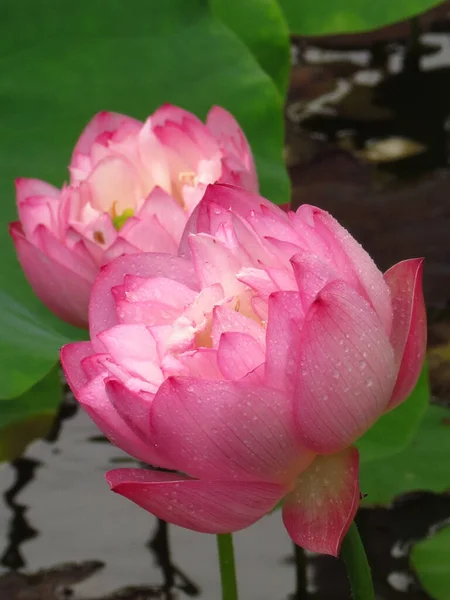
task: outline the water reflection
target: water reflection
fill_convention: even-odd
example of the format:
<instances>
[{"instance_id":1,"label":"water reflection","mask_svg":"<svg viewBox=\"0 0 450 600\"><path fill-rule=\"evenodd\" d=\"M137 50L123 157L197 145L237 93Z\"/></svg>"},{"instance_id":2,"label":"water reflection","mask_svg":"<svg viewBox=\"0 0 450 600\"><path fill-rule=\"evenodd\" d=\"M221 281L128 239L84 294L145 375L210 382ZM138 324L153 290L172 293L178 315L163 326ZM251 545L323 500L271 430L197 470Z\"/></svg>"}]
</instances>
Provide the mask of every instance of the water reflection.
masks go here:
<instances>
[{"instance_id":1,"label":"water reflection","mask_svg":"<svg viewBox=\"0 0 450 600\"><path fill-rule=\"evenodd\" d=\"M162 590L166 592L165 600L173 600L172 592L174 588L178 588L190 597L196 597L200 595L200 589L193 581L172 562L169 541L169 525L164 521L158 519L155 532L146 545L149 550L154 554L157 564L162 570L164 581Z\"/></svg>"},{"instance_id":2,"label":"water reflection","mask_svg":"<svg viewBox=\"0 0 450 600\"><path fill-rule=\"evenodd\" d=\"M0 559L0 564L12 570L16 570L26 566L26 562L23 556L20 548L23 543L36 537L39 532L30 525L26 515L28 507L16 501L16 497L24 487L25 487L34 479L36 470L42 464L38 461L27 458L21 458L10 464L14 471L15 478L12 485L3 495L4 500L6 505L12 514L8 530L6 547Z\"/></svg>"},{"instance_id":3,"label":"water reflection","mask_svg":"<svg viewBox=\"0 0 450 600\"><path fill-rule=\"evenodd\" d=\"M52 565L26 575L22 572L17 572L28 565L21 547L24 543L37 537L40 532L30 524L28 516L29 507L17 500L18 495L27 487L37 480L37 471L44 463L33 458L23 457L10 464L14 477L13 482L3 495L4 501L11 514L7 530L6 545L0 560L1 565L11 571L0 577L0 599L11 600L21 597L25 590L28 595L29 590L39 598L53 598L57 590L83 582L106 565L103 561L96 560L63 563ZM162 585L142 585L121 587L105 595L96 596L94 600L146 600L152 598L160 598L164 600L174 600L178 597L175 592L180 589L188 597L197 597L200 593L199 586L173 563L169 535L169 525L163 521L157 520L155 529L145 546L152 556L152 561L162 574ZM57 454L61 451L56 446L64 427L64 422L73 418L78 413L78 405L67 391L51 429L45 440L52 445L52 454ZM91 437L89 441L110 443L102 436Z\"/></svg>"}]
</instances>

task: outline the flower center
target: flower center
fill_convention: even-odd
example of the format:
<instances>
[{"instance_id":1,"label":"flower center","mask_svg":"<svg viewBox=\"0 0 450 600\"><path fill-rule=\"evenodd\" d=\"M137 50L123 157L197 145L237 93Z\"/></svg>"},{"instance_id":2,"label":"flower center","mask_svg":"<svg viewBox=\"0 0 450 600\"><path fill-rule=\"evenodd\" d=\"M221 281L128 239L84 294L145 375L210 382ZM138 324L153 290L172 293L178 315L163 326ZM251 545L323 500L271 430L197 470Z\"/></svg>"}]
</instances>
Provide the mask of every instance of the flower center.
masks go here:
<instances>
[{"instance_id":1,"label":"flower center","mask_svg":"<svg viewBox=\"0 0 450 600\"><path fill-rule=\"evenodd\" d=\"M130 217L134 216L134 212L132 208L127 208L121 213L117 215L117 207L118 203L116 200L113 204L111 211L111 217L114 228L118 231L123 227L126 222Z\"/></svg>"},{"instance_id":2,"label":"flower center","mask_svg":"<svg viewBox=\"0 0 450 600\"><path fill-rule=\"evenodd\" d=\"M196 173L192 171L188 171L190 172L180 172L178 176L179 182L183 185L187 185L193 187L196 185L197 181Z\"/></svg>"}]
</instances>

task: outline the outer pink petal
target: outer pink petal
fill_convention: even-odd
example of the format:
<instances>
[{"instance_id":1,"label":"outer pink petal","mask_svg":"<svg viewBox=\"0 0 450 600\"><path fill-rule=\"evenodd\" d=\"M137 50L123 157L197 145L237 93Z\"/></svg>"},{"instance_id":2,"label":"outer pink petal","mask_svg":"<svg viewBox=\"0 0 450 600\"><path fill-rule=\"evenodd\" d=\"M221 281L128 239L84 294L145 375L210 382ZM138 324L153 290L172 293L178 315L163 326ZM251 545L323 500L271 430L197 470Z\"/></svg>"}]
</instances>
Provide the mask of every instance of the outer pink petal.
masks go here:
<instances>
[{"instance_id":1,"label":"outer pink petal","mask_svg":"<svg viewBox=\"0 0 450 600\"><path fill-rule=\"evenodd\" d=\"M92 145L100 135L105 133L113 134L118 130L124 127L131 132L133 130L137 132L143 124L141 122L128 116L112 112L102 111L95 115L85 128L77 142L73 154L80 153L89 154Z\"/></svg>"},{"instance_id":2,"label":"outer pink petal","mask_svg":"<svg viewBox=\"0 0 450 600\"><path fill-rule=\"evenodd\" d=\"M389 335L392 321L392 309L389 291L383 276L369 255L355 239L327 212L315 207L311 207L316 231L328 243L334 260L339 260L339 251L343 252L360 283L364 291L379 317L388 335ZM341 265L344 270L345 265Z\"/></svg>"},{"instance_id":3,"label":"outer pink petal","mask_svg":"<svg viewBox=\"0 0 450 600\"><path fill-rule=\"evenodd\" d=\"M34 292L47 307L61 319L78 327L87 328L88 320L88 305L91 282L63 265L51 259L28 241L21 232L19 223L12 223L10 227L10 233L13 239L19 261Z\"/></svg>"},{"instance_id":4,"label":"outer pink petal","mask_svg":"<svg viewBox=\"0 0 450 600\"><path fill-rule=\"evenodd\" d=\"M151 448L152 452L157 453L157 448L150 436L150 408L154 395L147 392L142 392L136 393L129 389L122 383L112 378L107 378L105 381L105 389L110 402L124 421L136 435L140 439Z\"/></svg>"},{"instance_id":5,"label":"outer pink petal","mask_svg":"<svg viewBox=\"0 0 450 600\"><path fill-rule=\"evenodd\" d=\"M157 471L149 471L134 469L117 469L107 473L106 478L113 491L127 498L151 513L168 522L203 533L227 533L240 530L254 523L270 511L282 497L285 491L282 485L256 482L226 482L189 479L185 476Z\"/></svg>"},{"instance_id":6,"label":"outer pink petal","mask_svg":"<svg viewBox=\"0 0 450 600\"><path fill-rule=\"evenodd\" d=\"M225 378L232 380L237 380L242 378L265 362L265 355L264 348L250 335L243 333L235 332L223 333L218 346L217 358L219 366Z\"/></svg>"},{"instance_id":7,"label":"outer pink petal","mask_svg":"<svg viewBox=\"0 0 450 600\"><path fill-rule=\"evenodd\" d=\"M43 225L39 225L36 229L34 238L41 251L50 259L63 265L69 270L91 282L94 281L98 269L82 241L74 245L71 249L65 245L50 231Z\"/></svg>"},{"instance_id":8,"label":"outer pink petal","mask_svg":"<svg viewBox=\"0 0 450 600\"><path fill-rule=\"evenodd\" d=\"M233 116L223 108L215 105L208 113L206 124L208 128L216 138L224 155L224 162L226 167L232 172L236 169L238 177L238 183L247 189L252 192L257 193L259 188L255 164L250 146L241 128Z\"/></svg>"},{"instance_id":9,"label":"outer pink petal","mask_svg":"<svg viewBox=\"0 0 450 600\"><path fill-rule=\"evenodd\" d=\"M390 289L394 314L390 340L394 350L395 363L399 370L396 383L392 397L388 406L388 410L392 409L406 399L413 389L419 376L425 356L427 334L425 306L422 287L423 259L411 259L399 263L390 268L385 274L385 279Z\"/></svg>"},{"instance_id":10,"label":"outer pink petal","mask_svg":"<svg viewBox=\"0 0 450 600\"><path fill-rule=\"evenodd\" d=\"M151 116L151 124L154 126L164 126L168 122L172 122L180 125L186 120L201 126L205 126L203 124L194 114L174 105L167 103L165 103L156 110Z\"/></svg>"},{"instance_id":11,"label":"outer pink petal","mask_svg":"<svg viewBox=\"0 0 450 600\"><path fill-rule=\"evenodd\" d=\"M58 199L60 193L59 189L48 183L40 180L28 178L18 178L15 180L16 196L16 200L19 205L29 197L42 196L46 197L47 196Z\"/></svg>"},{"instance_id":12,"label":"outer pink petal","mask_svg":"<svg viewBox=\"0 0 450 600\"><path fill-rule=\"evenodd\" d=\"M48 229L52 230L56 229L56 220L53 215L54 211L51 206L52 200L47 197L39 196L33 196L28 198L18 205L19 219L24 233L27 238L34 243L38 243L35 238L34 232L39 225L43 225Z\"/></svg>"},{"instance_id":13,"label":"outer pink petal","mask_svg":"<svg viewBox=\"0 0 450 600\"><path fill-rule=\"evenodd\" d=\"M89 378L82 366L82 361L93 354L94 352L91 342L84 341L86 342L81 342L68 344L62 347L60 351L60 358L64 373L71 389L75 396L81 388L88 383Z\"/></svg>"},{"instance_id":14,"label":"outer pink petal","mask_svg":"<svg viewBox=\"0 0 450 600\"><path fill-rule=\"evenodd\" d=\"M295 375L299 368L298 359L300 335L304 317L300 296L297 292L276 292L269 297L269 310L266 340L267 347L266 354L266 375L268 383L275 388L292 392L295 382Z\"/></svg>"},{"instance_id":15,"label":"outer pink petal","mask_svg":"<svg viewBox=\"0 0 450 600\"><path fill-rule=\"evenodd\" d=\"M191 288L196 289L198 285L196 276L192 264L178 257L165 254L151 253L142 253L122 256L102 268L92 288L89 310L90 334L97 351L104 351L102 345L97 339L97 333L109 328L118 323L115 307L115 299L110 289L123 283L124 276L129 274L141 277L168 277L185 284Z\"/></svg>"},{"instance_id":16,"label":"outer pink petal","mask_svg":"<svg viewBox=\"0 0 450 600\"><path fill-rule=\"evenodd\" d=\"M297 353L296 410L299 430L306 444L321 454L337 452L349 445L369 429L385 410L393 389L396 373L392 348L379 320L369 303L353 289L342 281L336 281L327 285L318 296L305 318Z\"/></svg>"},{"instance_id":17,"label":"outer pink petal","mask_svg":"<svg viewBox=\"0 0 450 600\"><path fill-rule=\"evenodd\" d=\"M111 402L106 392L104 375L99 375L80 390L77 393L76 398L86 411L90 417L99 428L112 443L120 448L125 452L142 461L155 466L167 466L166 462L161 460L152 446L142 440L128 425Z\"/></svg>"},{"instance_id":18,"label":"outer pink petal","mask_svg":"<svg viewBox=\"0 0 450 600\"><path fill-rule=\"evenodd\" d=\"M278 482L289 482L293 471L298 472L312 461L313 454L303 449L297 441L291 403L283 393L267 388L226 381L202 381L197 378L168 378L161 387L153 401L151 419L153 435L157 438L161 454L179 470L195 477L217 480L238 480Z\"/></svg>"},{"instance_id":19,"label":"outer pink petal","mask_svg":"<svg viewBox=\"0 0 450 600\"><path fill-rule=\"evenodd\" d=\"M349 448L338 454L317 457L307 470L298 477L296 487L286 498L283 504L283 521L290 536L296 544L310 551L338 556L342 541L355 516L360 500L358 478L358 451L354 448Z\"/></svg>"}]
</instances>

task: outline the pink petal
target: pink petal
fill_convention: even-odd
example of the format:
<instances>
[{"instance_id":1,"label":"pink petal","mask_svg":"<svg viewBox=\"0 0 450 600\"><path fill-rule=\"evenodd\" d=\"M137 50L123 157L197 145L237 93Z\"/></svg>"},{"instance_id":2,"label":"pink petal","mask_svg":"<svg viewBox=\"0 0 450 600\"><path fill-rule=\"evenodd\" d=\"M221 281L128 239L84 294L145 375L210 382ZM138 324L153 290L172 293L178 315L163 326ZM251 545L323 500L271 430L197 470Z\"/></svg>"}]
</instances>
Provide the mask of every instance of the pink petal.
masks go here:
<instances>
[{"instance_id":1,"label":"pink petal","mask_svg":"<svg viewBox=\"0 0 450 600\"><path fill-rule=\"evenodd\" d=\"M82 361L87 357L91 356L94 352L91 342L84 341L86 342L80 342L68 344L62 347L60 351L60 360L68 383L75 396L81 388L88 383L88 377L82 366Z\"/></svg>"},{"instance_id":2,"label":"pink petal","mask_svg":"<svg viewBox=\"0 0 450 600\"><path fill-rule=\"evenodd\" d=\"M21 225L24 233L27 238L34 243L38 243L35 238L34 232L40 224L50 230L56 229L56 220L53 213L52 207L50 206L51 202L48 198L42 196L28 197L28 198L20 204L18 206L18 212Z\"/></svg>"},{"instance_id":3,"label":"pink petal","mask_svg":"<svg viewBox=\"0 0 450 600\"><path fill-rule=\"evenodd\" d=\"M16 196L17 204L19 205L26 201L30 197L51 197L55 199L59 199L60 190L52 185L40 180L28 178L17 178L15 181Z\"/></svg>"},{"instance_id":4,"label":"pink petal","mask_svg":"<svg viewBox=\"0 0 450 600\"><path fill-rule=\"evenodd\" d=\"M289 482L293 469L311 463L313 454L300 446L297 441L291 403L285 395L274 390L256 386L247 386L237 382L219 381L202 381L197 378L168 378L159 390L152 405L151 423L153 435L157 437L160 453L179 470L196 477L226 481L239 479L248 481Z\"/></svg>"},{"instance_id":5,"label":"pink petal","mask_svg":"<svg viewBox=\"0 0 450 600\"><path fill-rule=\"evenodd\" d=\"M100 332L97 336L114 362L127 371L133 376L141 378L144 382L148 382L155 392L164 379L158 364L159 362L155 340L145 325L129 324L120 324ZM142 389L148 389L144 384Z\"/></svg>"},{"instance_id":6,"label":"pink petal","mask_svg":"<svg viewBox=\"0 0 450 600\"><path fill-rule=\"evenodd\" d=\"M181 311L195 300L197 293L190 288L176 280L163 277L144 278L133 275L125 275L122 288L125 292L124 299L126 298L129 302L144 301L157 301L175 307Z\"/></svg>"},{"instance_id":7,"label":"pink petal","mask_svg":"<svg viewBox=\"0 0 450 600\"><path fill-rule=\"evenodd\" d=\"M155 187L149 195L140 209L137 216L144 221L151 215L155 215L159 222L172 237L175 242L179 243L188 217L184 210L172 197L159 187Z\"/></svg>"},{"instance_id":8,"label":"pink petal","mask_svg":"<svg viewBox=\"0 0 450 600\"><path fill-rule=\"evenodd\" d=\"M147 445L151 447L153 452L157 455L157 447L151 439L150 432L150 408L154 395L147 392L141 392L137 393L129 389L122 383L112 378L107 378L105 381L105 389L110 402L124 421L136 435L140 439Z\"/></svg>"},{"instance_id":9,"label":"pink petal","mask_svg":"<svg viewBox=\"0 0 450 600\"><path fill-rule=\"evenodd\" d=\"M245 286L236 279L236 275L240 268L240 264L229 250L221 243L211 236L204 234L198 234L190 238L190 245L196 273L202 287L220 283L223 289L225 296L232 296L244 290Z\"/></svg>"},{"instance_id":10,"label":"pink petal","mask_svg":"<svg viewBox=\"0 0 450 600\"><path fill-rule=\"evenodd\" d=\"M265 206L270 213L281 214L283 219L287 220L287 216L275 205L266 199L262 197L232 185L224 184L209 184L201 201L191 215L187 224L181 240L179 252L181 256L190 256L190 251L188 243L189 237L192 233L211 233L210 220L210 204L216 204L228 210L241 217L247 218L251 211L260 212L261 206Z\"/></svg>"},{"instance_id":11,"label":"pink petal","mask_svg":"<svg viewBox=\"0 0 450 600\"><path fill-rule=\"evenodd\" d=\"M189 121L204 127L202 122L192 113L185 110L179 107L166 103L159 107L151 116L151 122L153 126L165 126L169 121L180 125L185 121Z\"/></svg>"},{"instance_id":12,"label":"pink petal","mask_svg":"<svg viewBox=\"0 0 450 600\"><path fill-rule=\"evenodd\" d=\"M119 324L144 324L152 327L156 325L171 324L178 317L180 313L179 309L159 302L151 301L130 302L126 300L116 302L116 313Z\"/></svg>"},{"instance_id":13,"label":"pink petal","mask_svg":"<svg viewBox=\"0 0 450 600\"><path fill-rule=\"evenodd\" d=\"M215 105L208 113L206 123L207 127L211 131L218 141L225 158L229 156L233 157L239 161L242 165L242 182L249 191L257 193L259 188L257 175L252 153L250 146L241 128L233 116L223 108ZM245 173L247 177L243 176Z\"/></svg>"},{"instance_id":14,"label":"pink petal","mask_svg":"<svg viewBox=\"0 0 450 600\"><path fill-rule=\"evenodd\" d=\"M113 112L102 111L95 115L85 128L78 141L74 149L74 155L78 153L89 154L92 145L100 135L106 132L112 134L125 126L129 130L139 131L143 123L133 118Z\"/></svg>"},{"instance_id":15,"label":"pink petal","mask_svg":"<svg viewBox=\"0 0 450 600\"><path fill-rule=\"evenodd\" d=\"M115 300L111 292L112 288L123 283L124 275L136 275L140 277L166 277L171 278L195 289L197 285L197 278L191 263L177 257L164 254L150 253L144 253L123 256L104 266L101 270L92 288L89 310L90 322L90 335L96 350L100 352L104 351L101 344L97 339L98 333L117 324L118 320L115 308Z\"/></svg>"},{"instance_id":16,"label":"pink petal","mask_svg":"<svg viewBox=\"0 0 450 600\"><path fill-rule=\"evenodd\" d=\"M191 138L182 124L178 124L167 121L163 127L159 126L153 126L154 133L162 146L176 154L176 158L181 161L183 171L197 171L197 167L203 157L201 150L195 142ZM169 164L173 161L169 160Z\"/></svg>"},{"instance_id":17,"label":"pink petal","mask_svg":"<svg viewBox=\"0 0 450 600\"><path fill-rule=\"evenodd\" d=\"M25 238L21 232L19 223L12 223L10 227L10 233L13 239L19 261L34 292L41 301L55 314L61 319L78 327L87 328L88 320L88 306L91 281L48 257Z\"/></svg>"},{"instance_id":18,"label":"pink petal","mask_svg":"<svg viewBox=\"0 0 450 600\"><path fill-rule=\"evenodd\" d=\"M213 346L217 348L221 335L227 332L238 332L251 335L260 345L265 345L265 329L258 323L254 320L249 318L237 311L232 307L226 304L223 304L215 307L213 311L212 332Z\"/></svg>"},{"instance_id":19,"label":"pink petal","mask_svg":"<svg viewBox=\"0 0 450 600\"><path fill-rule=\"evenodd\" d=\"M106 392L104 375L100 375L91 381L78 392L76 397L79 402L93 421L110 441L127 453L141 461L156 466L167 466L166 462L161 460L154 448L142 440L128 425L119 414L111 402Z\"/></svg>"},{"instance_id":20,"label":"pink petal","mask_svg":"<svg viewBox=\"0 0 450 600\"><path fill-rule=\"evenodd\" d=\"M175 255L179 247L168 232L158 220L156 216L152 216L145 219L141 219L137 217L130 217L120 231L120 237L124 239L143 252L164 252Z\"/></svg>"},{"instance_id":21,"label":"pink petal","mask_svg":"<svg viewBox=\"0 0 450 600\"><path fill-rule=\"evenodd\" d=\"M107 473L106 478L113 491L129 499L147 511L168 522L203 533L226 533L236 531L249 526L261 518L272 509L283 495L284 489L282 485L257 482L237 482L203 481L191 479L181 475L156 471L133 469L117 469Z\"/></svg>"},{"instance_id":22,"label":"pink petal","mask_svg":"<svg viewBox=\"0 0 450 600\"><path fill-rule=\"evenodd\" d=\"M318 294L325 285L339 278L336 272L326 263L325 263L316 255L301 251L292 257L290 261L294 272L303 308L306 313Z\"/></svg>"},{"instance_id":23,"label":"pink petal","mask_svg":"<svg viewBox=\"0 0 450 600\"><path fill-rule=\"evenodd\" d=\"M306 471L299 475L295 489L285 498L283 505L283 522L290 536L295 543L305 549L314 552L338 556L342 541L352 522L357 511L360 499L358 479L358 451L354 448L348 448L338 454L327 456L318 456Z\"/></svg>"},{"instance_id":24,"label":"pink petal","mask_svg":"<svg viewBox=\"0 0 450 600\"><path fill-rule=\"evenodd\" d=\"M165 377L174 376L185 376L196 377L204 379L221 380L223 376L217 363L217 351L209 348L201 348L199 349L179 354L176 358L170 354L165 356L162 362L162 369Z\"/></svg>"},{"instance_id":25,"label":"pink petal","mask_svg":"<svg viewBox=\"0 0 450 600\"><path fill-rule=\"evenodd\" d=\"M138 202L142 195L142 190L138 175L131 162L117 156L106 158L99 162L89 176L87 181L92 191L92 207L103 212L111 212L114 206L118 215L128 208L135 210Z\"/></svg>"},{"instance_id":26,"label":"pink petal","mask_svg":"<svg viewBox=\"0 0 450 600\"><path fill-rule=\"evenodd\" d=\"M382 274L366 251L361 246L329 213L315 207L311 207L316 231L328 244L333 259L336 263L340 272L339 265L343 271L348 271L348 267L353 270L354 274L379 317L388 336L390 332L392 320L392 309L389 291ZM342 258L342 264L338 263ZM348 283L352 283L350 278Z\"/></svg>"},{"instance_id":27,"label":"pink petal","mask_svg":"<svg viewBox=\"0 0 450 600\"><path fill-rule=\"evenodd\" d=\"M139 171L144 182L146 191L151 191L154 187L161 191L170 192L172 187L170 169L168 161L167 153L160 142L155 135L151 125L152 118L148 118L140 132L138 138L138 158L136 162L144 166Z\"/></svg>"},{"instance_id":28,"label":"pink petal","mask_svg":"<svg viewBox=\"0 0 450 600\"><path fill-rule=\"evenodd\" d=\"M251 336L244 333L232 332L222 334L218 347L217 358L219 366L225 378L235 381L244 377L264 362L265 358L264 348Z\"/></svg>"},{"instance_id":29,"label":"pink petal","mask_svg":"<svg viewBox=\"0 0 450 600\"><path fill-rule=\"evenodd\" d=\"M299 367L297 356L299 351L298 347L304 316L300 296L297 292L274 292L269 299L269 312L267 324L266 377L270 385L281 390L292 391L295 383L295 375Z\"/></svg>"},{"instance_id":30,"label":"pink petal","mask_svg":"<svg viewBox=\"0 0 450 600\"><path fill-rule=\"evenodd\" d=\"M395 364L399 370L395 387L388 407L389 411L406 399L413 389L419 376L425 356L427 335L426 318L426 313L422 287L423 259L412 259L400 262L389 269L385 274L385 279L390 289L394 315L390 340L394 350Z\"/></svg>"},{"instance_id":31,"label":"pink petal","mask_svg":"<svg viewBox=\"0 0 450 600\"><path fill-rule=\"evenodd\" d=\"M305 318L296 355L297 371L295 395L295 404L299 430L305 444L322 454L336 452L348 446L372 426L385 410L392 392L396 373L392 348L376 314L367 301L345 282L336 281L329 284L320 292Z\"/></svg>"},{"instance_id":32,"label":"pink petal","mask_svg":"<svg viewBox=\"0 0 450 600\"><path fill-rule=\"evenodd\" d=\"M126 255L138 254L141 252L139 248L135 246L128 241L121 237L118 237L115 241L103 254L101 258L101 266L106 265L116 259Z\"/></svg>"},{"instance_id":33,"label":"pink petal","mask_svg":"<svg viewBox=\"0 0 450 600\"><path fill-rule=\"evenodd\" d=\"M83 244L80 245L76 244L73 248L69 248L63 243L50 231L43 225L39 225L35 231L35 239L38 246L43 253L50 259L63 265L72 272L89 281L93 282L97 273L97 267Z\"/></svg>"}]
</instances>

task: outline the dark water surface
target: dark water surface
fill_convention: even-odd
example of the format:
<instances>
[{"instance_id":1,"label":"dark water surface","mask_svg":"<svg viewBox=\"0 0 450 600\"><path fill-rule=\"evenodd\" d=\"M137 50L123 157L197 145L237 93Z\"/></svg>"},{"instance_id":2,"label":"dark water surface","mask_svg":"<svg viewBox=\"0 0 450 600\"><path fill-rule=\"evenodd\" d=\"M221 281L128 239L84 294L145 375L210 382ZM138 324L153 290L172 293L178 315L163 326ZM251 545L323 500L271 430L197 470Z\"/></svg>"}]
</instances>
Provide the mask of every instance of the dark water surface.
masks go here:
<instances>
[{"instance_id":1,"label":"dark water surface","mask_svg":"<svg viewBox=\"0 0 450 600\"><path fill-rule=\"evenodd\" d=\"M156 555L145 546L157 529L157 521L152 516L110 491L104 479L104 473L109 469L127 465L122 462L128 458L119 450L109 444L91 440L100 433L84 412L80 411L75 417L64 423L61 438L55 443L37 442L28 450L27 457L41 463L35 470L35 477L17 494L16 502L27 507L25 518L36 535L5 555L13 515L9 506L0 508L0 545L3 562L17 562L22 558L27 571L48 567L61 562L97 559L106 563L105 568L90 579L76 587L77 599L99 596L128 585L155 585L163 583L163 574L156 564ZM279 513L265 519L249 530L235 535L240 587L243 598L258 598L266 600L286 598L294 588L294 569L282 559L292 551L290 541L282 526ZM202 592L201 597L213 600L220 599L215 537L187 531L177 527L170 527L170 542L174 563ZM16 473L12 467L6 466L0 472L0 490L6 490L12 486Z\"/></svg>"}]
</instances>

